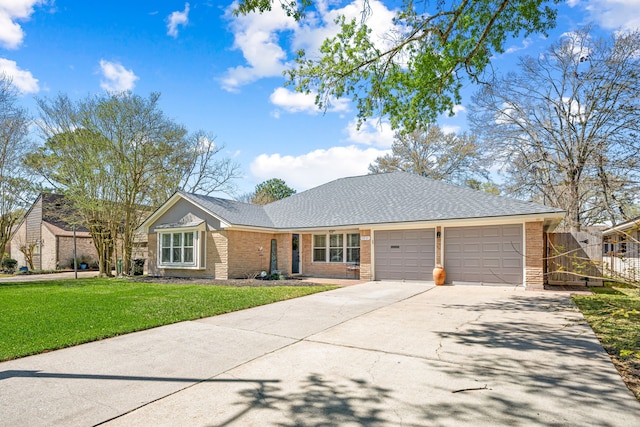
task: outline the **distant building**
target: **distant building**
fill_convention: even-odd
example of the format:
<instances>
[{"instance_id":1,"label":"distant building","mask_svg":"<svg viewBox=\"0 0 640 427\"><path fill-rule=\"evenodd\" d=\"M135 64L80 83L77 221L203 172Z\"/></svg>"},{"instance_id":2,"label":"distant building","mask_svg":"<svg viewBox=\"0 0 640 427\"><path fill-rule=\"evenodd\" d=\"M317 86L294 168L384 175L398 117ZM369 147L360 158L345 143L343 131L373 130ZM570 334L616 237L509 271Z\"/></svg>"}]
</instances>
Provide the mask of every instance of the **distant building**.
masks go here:
<instances>
[{"instance_id":1,"label":"distant building","mask_svg":"<svg viewBox=\"0 0 640 427\"><path fill-rule=\"evenodd\" d=\"M603 231L603 260L607 273L613 277L636 282L640 282L640 216Z\"/></svg>"},{"instance_id":2,"label":"distant building","mask_svg":"<svg viewBox=\"0 0 640 427\"><path fill-rule=\"evenodd\" d=\"M27 246L32 248L33 266L35 270L53 270L73 267L73 254L74 242L73 235L73 218L78 214L62 195L42 193L28 210L25 216L15 229L10 242L11 248L11 256L18 261L18 267L27 266L25 255L19 248ZM78 261L83 260L90 265L98 258L92 239L88 230L81 226L76 226L76 254Z\"/></svg>"}]
</instances>

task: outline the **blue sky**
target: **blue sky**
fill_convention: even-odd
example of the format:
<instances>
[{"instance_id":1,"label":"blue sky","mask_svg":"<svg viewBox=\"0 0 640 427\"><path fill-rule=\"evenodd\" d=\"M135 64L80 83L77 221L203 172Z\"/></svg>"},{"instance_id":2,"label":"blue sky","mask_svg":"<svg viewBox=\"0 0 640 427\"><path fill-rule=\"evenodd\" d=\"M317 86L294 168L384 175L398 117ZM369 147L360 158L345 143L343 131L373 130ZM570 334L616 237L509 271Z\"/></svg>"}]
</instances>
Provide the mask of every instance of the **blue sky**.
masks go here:
<instances>
[{"instance_id":1,"label":"blue sky","mask_svg":"<svg viewBox=\"0 0 640 427\"><path fill-rule=\"evenodd\" d=\"M283 86L282 72L292 60L297 49L304 48L313 53L325 37L334 33L333 18L340 13L357 16L361 8L361 0L353 2L321 0L311 22L297 23L288 17L277 7L269 14L235 17L231 15L232 2L162 0L164 1L0 0L0 71L12 77L21 94L20 101L35 114L34 97L51 97L63 92L74 98L102 92L128 90L145 97L152 91L161 92L161 107L166 114L192 131L204 130L216 136L216 143L225 145L225 155L240 163L245 178L238 181L239 193L251 191L258 183L273 177L283 178L291 187L301 191L339 177L366 174L368 166L376 157L388 152L394 134L384 120L371 120L358 132L355 128L356 111L348 101L339 100L323 115L313 106L313 98L295 94ZM640 28L640 0L570 0L560 4L557 28L545 39L539 36L511 41L507 52L493 59L493 68L503 72L513 67L519 56L538 54L564 34L591 22L601 33ZM370 26L381 33L391 25L392 9L400 2L371 0L372 12ZM455 117L443 117L439 123L447 131L466 130L465 104L469 102L474 87L467 87L462 105L457 107Z\"/></svg>"}]
</instances>

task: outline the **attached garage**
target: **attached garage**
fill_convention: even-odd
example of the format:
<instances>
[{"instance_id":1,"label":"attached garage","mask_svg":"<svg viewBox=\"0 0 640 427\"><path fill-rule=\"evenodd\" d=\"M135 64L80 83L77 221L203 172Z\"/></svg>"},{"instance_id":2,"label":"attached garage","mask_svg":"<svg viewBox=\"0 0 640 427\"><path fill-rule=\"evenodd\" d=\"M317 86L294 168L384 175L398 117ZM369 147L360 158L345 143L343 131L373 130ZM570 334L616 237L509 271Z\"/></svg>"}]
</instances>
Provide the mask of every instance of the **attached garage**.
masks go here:
<instances>
[{"instance_id":1,"label":"attached garage","mask_svg":"<svg viewBox=\"0 0 640 427\"><path fill-rule=\"evenodd\" d=\"M524 284L530 288L542 289L545 277L545 233L553 230L565 215L560 209L486 193L403 172L394 172L342 178L263 206L178 191L144 222L139 231L149 234L150 247L149 274L163 276L171 275L225 278L246 277L271 267L284 275L297 274L366 280L405 280L432 281L433 266L437 263L444 265L449 283L473 282L480 283ZM206 219L202 226L206 231L206 262L196 268L186 263L163 263L157 229L166 224L186 225L191 216ZM193 249L182 238L181 253ZM274 239L278 242L274 258L269 250Z\"/></svg>"},{"instance_id":2,"label":"attached garage","mask_svg":"<svg viewBox=\"0 0 640 427\"><path fill-rule=\"evenodd\" d=\"M444 263L448 283L467 282L490 284L523 284L523 262L524 258L523 243L523 225L518 223L513 225L504 225L469 227L445 227L444 232Z\"/></svg>"},{"instance_id":3,"label":"attached garage","mask_svg":"<svg viewBox=\"0 0 640 427\"><path fill-rule=\"evenodd\" d=\"M431 280L435 261L435 229L411 229L409 230L375 231L374 238L375 266L375 280Z\"/></svg>"}]
</instances>

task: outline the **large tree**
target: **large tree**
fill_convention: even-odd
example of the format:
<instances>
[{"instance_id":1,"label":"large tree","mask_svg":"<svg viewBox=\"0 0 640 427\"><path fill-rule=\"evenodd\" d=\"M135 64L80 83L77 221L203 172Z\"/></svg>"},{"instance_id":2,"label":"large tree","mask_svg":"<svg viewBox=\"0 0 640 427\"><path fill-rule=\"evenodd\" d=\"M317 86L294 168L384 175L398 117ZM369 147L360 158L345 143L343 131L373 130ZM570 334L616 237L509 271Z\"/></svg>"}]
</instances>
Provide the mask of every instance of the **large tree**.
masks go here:
<instances>
[{"instance_id":1,"label":"large tree","mask_svg":"<svg viewBox=\"0 0 640 427\"><path fill-rule=\"evenodd\" d=\"M387 116L393 128L411 130L427 126L440 113L449 111L461 101L460 91L465 80L479 81L492 56L504 52L507 41L515 37L545 32L555 25L556 11L552 6L560 0L480 0L405 2L395 12L394 27L386 34L374 34L366 23L371 16L368 1L364 0L363 12L360 19L347 20L344 16L337 18L342 31L324 41L318 56L299 51L295 67L287 71L289 82L300 93L317 93L316 104L325 109L334 98L351 97L357 106L360 123L368 118ZM302 0L301 2L279 1L283 8L298 20L305 20L305 9L317 3L326 8L325 2ZM275 0L240 0L235 12L241 14L270 10ZM313 14L309 14L311 20L317 17Z\"/></svg>"},{"instance_id":2,"label":"large tree","mask_svg":"<svg viewBox=\"0 0 640 427\"><path fill-rule=\"evenodd\" d=\"M28 138L28 127L30 123L30 119L26 110L18 106L18 93L10 78L0 73L0 249L2 254L6 245L11 237L13 228L24 212L25 208L33 196L31 182L22 164L22 159L33 148Z\"/></svg>"},{"instance_id":3,"label":"large tree","mask_svg":"<svg viewBox=\"0 0 640 427\"><path fill-rule=\"evenodd\" d=\"M588 29L566 35L543 55L521 58L518 71L497 79L476 94L470 117L475 132L482 136L487 148L504 166L510 191L522 196L567 210L566 225L572 230L606 220L613 224L629 218L629 206L638 200L640 175L640 32L620 33L610 38L593 38Z\"/></svg>"},{"instance_id":4,"label":"large tree","mask_svg":"<svg viewBox=\"0 0 640 427\"><path fill-rule=\"evenodd\" d=\"M478 145L474 136L467 134L458 135L443 132L439 126L433 124L424 129L417 129L410 132L406 131L396 133L391 153L377 158L373 164L369 165L369 172L376 173L402 171L452 183L462 185L481 187L483 181L488 181L488 174Z\"/></svg>"},{"instance_id":5,"label":"large tree","mask_svg":"<svg viewBox=\"0 0 640 427\"><path fill-rule=\"evenodd\" d=\"M284 180L277 178L272 178L257 185L254 192L250 197L250 202L259 205L264 205L290 196L296 193L297 191L288 186Z\"/></svg>"},{"instance_id":6,"label":"large tree","mask_svg":"<svg viewBox=\"0 0 640 427\"><path fill-rule=\"evenodd\" d=\"M178 189L207 193L232 189L232 179L238 176L238 167L230 161L214 157L223 147L216 146L213 140L201 132L191 136L183 126L166 117L158 105L159 94L153 93L147 98L127 93L88 97L76 102L63 95L53 99L38 99L41 116L40 124L46 140L44 146L28 157L28 163L73 202L82 214L85 225L90 229L100 257L101 273L109 275L114 250L124 259L124 272L130 271L135 237L134 232L148 213Z\"/></svg>"}]
</instances>

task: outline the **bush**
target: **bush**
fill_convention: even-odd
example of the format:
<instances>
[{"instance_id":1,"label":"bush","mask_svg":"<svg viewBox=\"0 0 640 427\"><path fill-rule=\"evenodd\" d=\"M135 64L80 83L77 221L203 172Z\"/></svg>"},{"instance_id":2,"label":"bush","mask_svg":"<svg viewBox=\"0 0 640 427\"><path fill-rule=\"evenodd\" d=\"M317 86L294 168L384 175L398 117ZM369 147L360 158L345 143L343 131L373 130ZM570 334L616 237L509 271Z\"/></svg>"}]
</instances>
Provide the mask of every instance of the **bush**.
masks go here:
<instances>
[{"instance_id":1,"label":"bush","mask_svg":"<svg viewBox=\"0 0 640 427\"><path fill-rule=\"evenodd\" d=\"M145 259L143 258L137 258L139 259L134 259L133 266L133 275L143 275L144 273L144 269Z\"/></svg>"},{"instance_id":2,"label":"bush","mask_svg":"<svg viewBox=\"0 0 640 427\"><path fill-rule=\"evenodd\" d=\"M4 258L2 261L2 269L5 273L12 274L15 272L15 269L18 263L18 261L14 259L10 258Z\"/></svg>"}]
</instances>

